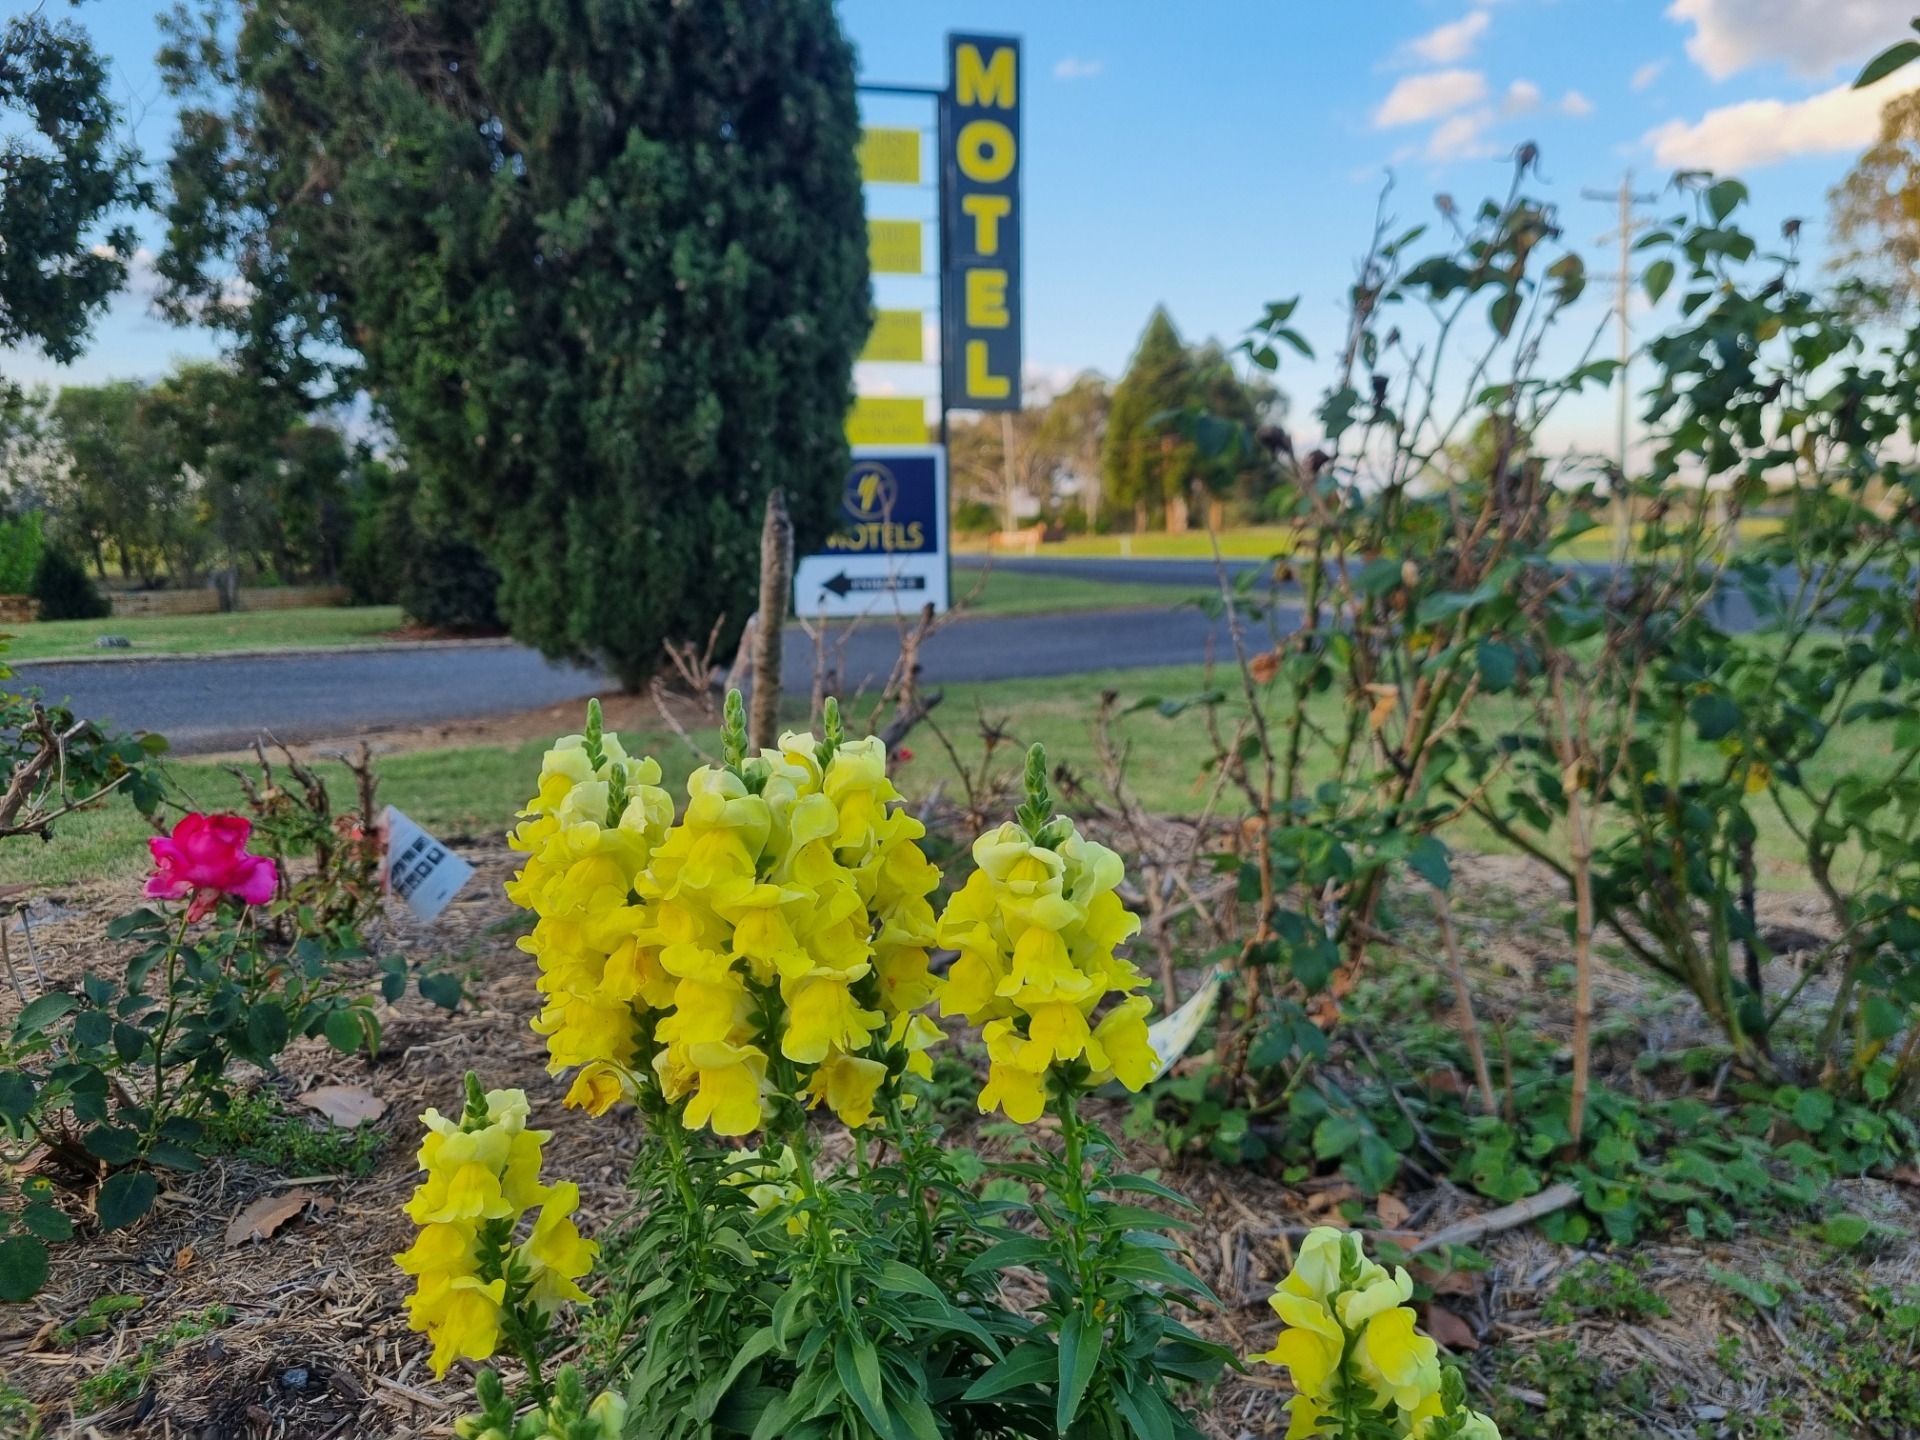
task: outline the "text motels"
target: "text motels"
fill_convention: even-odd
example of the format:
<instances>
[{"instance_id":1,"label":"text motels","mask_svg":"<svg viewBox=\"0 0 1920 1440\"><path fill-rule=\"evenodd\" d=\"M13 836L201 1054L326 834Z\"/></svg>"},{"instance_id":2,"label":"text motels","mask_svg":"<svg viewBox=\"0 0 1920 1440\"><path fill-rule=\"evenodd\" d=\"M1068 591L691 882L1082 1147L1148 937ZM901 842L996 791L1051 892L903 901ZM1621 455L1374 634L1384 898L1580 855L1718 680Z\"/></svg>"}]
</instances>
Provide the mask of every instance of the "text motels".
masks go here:
<instances>
[{"instance_id":1,"label":"text motels","mask_svg":"<svg viewBox=\"0 0 1920 1440\"><path fill-rule=\"evenodd\" d=\"M944 402L949 409L1016 410L1020 407L1021 343L1020 271L1019 108L1021 73L1018 41L1007 37L949 35L949 83L942 134L943 223L946 228L942 330Z\"/></svg>"}]
</instances>

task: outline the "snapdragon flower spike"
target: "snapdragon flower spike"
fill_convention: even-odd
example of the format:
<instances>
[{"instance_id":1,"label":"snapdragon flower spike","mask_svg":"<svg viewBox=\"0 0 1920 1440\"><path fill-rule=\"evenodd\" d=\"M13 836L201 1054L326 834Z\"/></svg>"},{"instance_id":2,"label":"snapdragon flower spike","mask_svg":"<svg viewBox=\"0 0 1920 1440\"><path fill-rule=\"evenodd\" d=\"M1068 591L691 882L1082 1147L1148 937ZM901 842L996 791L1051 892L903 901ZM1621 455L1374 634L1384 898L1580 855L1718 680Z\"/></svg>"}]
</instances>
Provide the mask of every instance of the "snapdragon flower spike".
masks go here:
<instances>
[{"instance_id":1,"label":"snapdragon flower spike","mask_svg":"<svg viewBox=\"0 0 1920 1440\"><path fill-rule=\"evenodd\" d=\"M1044 752L1038 744L1028 754L1025 798L1017 820L988 831L973 843L974 872L949 901L937 924L936 941L959 952L940 998L941 1013L980 1026L989 1057L989 1078L978 1099L982 1112L1001 1111L1018 1123L1032 1123L1045 1111L1049 1080L1073 1075L1091 1085L1114 1079L1137 1092L1158 1068L1146 1028L1151 1001L1137 993L1148 981L1115 950L1140 928L1115 893L1125 871L1118 854L1081 836L1068 819L1054 815L1047 789ZM1094 1015L1111 997L1119 997L1095 1023Z\"/></svg>"},{"instance_id":2,"label":"snapdragon flower spike","mask_svg":"<svg viewBox=\"0 0 1920 1440\"><path fill-rule=\"evenodd\" d=\"M527 1128L527 1097L519 1090L484 1091L469 1073L465 1108L457 1122L430 1108L420 1118L427 1131L417 1157L424 1176L404 1209L420 1228L412 1246L393 1259L417 1284L407 1303L410 1330L425 1331L434 1343L430 1363L437 1379L460 1357L487 1360L498 1347L509 1308L519 1305L544 1315L562 1302L587 1300L576 1282L591 1269L598 1246L582 1238L571 1218L578 1205L577 1185L543 1185L540 1180L541 1150L550 1132ZM517 1248L510 1243L523 1216L538 1209L531 1236Z\"/></svg>"},{"instance_id":3,"label":"snapdragon flower spike","mask_svg":"<svg viewBox=\"0 0 1920 1440\"><path fill-rule=\"evenodd\" d=\"M533 1027L547 1038L550 1073L577 1071L567 1102L599 1114L633 1093L637 1017L671 1001L672 987L653 954L634 941L641 919L631 903L634 880L671 824L673 807L655 760L627 756L616 735L602 731L597 703L590 706L586 734L561 737L543 758L537 792L522 811L508 844L528 858L505 889L510 901L538 916L533 932L517 943L539 963L538 987L547 1000Z\"/></svg>"},{"instance_id":4,"label":"snapdragon flower spike","mask_svg":"<svg viewBox=\"0 0 1920 1440\"><path fill-rule=\"evenodd\" d=\"M1365 1257L1357 1234L1318 1226L1303 1241L1294 1267L1269 1300L1284 1326L1272 1349L1248 1359L1285 1367L1297 1394L1288 1402L1288 1440L1341 1435L1336 1413L1357 1394L1364 1409L1394 1421L1395 1433L1417 1440L1500 1440L1497 1428L1487 1416L1466 1409L1458 1374L1441 1368L1435 1342L1417 1332L1410 1277L1403 1267L1390 1271Z\"/></svg>"},{"instance_id":5,"label":"snapdragon flower spike","mask_svg":"<svg viewBox=\"0 0 1920 1440\"><path fill-rule=\"evenodd\" d=\"M799 1079L793 1099L827 1106L850 1127L868 1124L899 1073L930 1074L931 1024L913 1013L930 1001L937 985L926 963L934 917L927 899L939 876L918 845L925 827L898 807L879 739L836 740L830 711L828 741L793 733L756 757L744 755L744 721L731 703L724 750L734 762L692 774L686 815L661 845L640 885L663 968L677 979L673 1011L658 1023L655 1069L669 1101L684 1099L683 1124L725 1135L747 1135L765 1124L775 1069Z\"/></svg>"},{"instance_id":6,"label":"snapdragon flower spike","mask_svg":"<svg viewBox=\"0 0 1920 1440\"><path fill-rule=\"evenodd\" d=\"M507 893L541 918L522 945L537 956L548 1004L534 1027L548 1036L551 1072L576 1071L566 1102L598 1114L644 1086L680 1110L682 1124L732 1136L757 1131L774 1103L825 1104L849 1126L869 1123L905 1074L931 1075L928 1049L941 1033L921 1013L938 989L927 963L935 922L928 898L940 876L918 846L925 827L899 807L879 739L846 740L836 704L828 706L826 739L788 733L775 748L748 755L744 709L737 693L729 696L721 745L726 762L689 775L685 813L676 824L653 762L628 761L591 711L586 735L561 740L545 759L540 786L511 842L531 857ZM595 808L618 794L628 797L614 827L593 824Z\"/></svg>"}]
</instances>

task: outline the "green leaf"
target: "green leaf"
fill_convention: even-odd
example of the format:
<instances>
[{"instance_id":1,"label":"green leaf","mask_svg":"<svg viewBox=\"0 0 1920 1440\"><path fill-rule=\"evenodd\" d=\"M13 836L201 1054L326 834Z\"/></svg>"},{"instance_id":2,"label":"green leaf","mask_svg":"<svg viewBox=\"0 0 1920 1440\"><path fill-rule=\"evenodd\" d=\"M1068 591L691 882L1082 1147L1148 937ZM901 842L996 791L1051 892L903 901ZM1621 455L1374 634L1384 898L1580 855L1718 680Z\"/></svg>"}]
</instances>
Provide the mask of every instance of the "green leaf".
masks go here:
<instances>
[{"instance_id":1,"label":"green leaf","mask_svg":"<svg viewBox=\"0 0 1920 1440\"><path fill-rule=\"evenodd\" d=\"M443 972L420 975L417 987L422 998L443 1009L450 1011L457 1010L462 997L462 983L459 975Z\"/></svg>"},{"instance_id":2,"label":"green leaf","mask_svg":"<svg viewBox=\"0 0 1920 1440\"><path fill-rule=\"evenodd\" d=\"M1747 187L1737 179L1726 179L1715 184L1707 191L1707 203L1716 225L1722 223L1737 207L1748 199Z\"/></svg>"},{"instance_id":3,"label":"green leaf","mask_svg":"<svg viewBox=\"0 0 1920 1440\"><path fill-rule=\"evenodd\" d=\"M1063 1436L1070 1433L1089 1385L1098 1367L1104 1338L1104 1327L1083 1310L1075 1310L1061 1327L1057 1359L1056 1432Z\"/></svg>"},{"instance_id":4,"label":"green leaf","mask_svg":"<svg viewBox=\"0 0 1920 1440\"><path fill-rule=\"evenodd\" d=\"M324 1032L329 1043L337 1050L346 1054L355 1054L364 1047L365 1031L354 1009L339 1009L331 1012L325 1017Z\"/></svg>"},{"instance_id":5,"label":"green leaf","mask_svg":"<svg viewBox=\"0 0 1920 1440\"><path fill-rule=\"evenodd\" d=\"M1810 1135L1818 1136L1824 1131L1833 1116L1835 1107L1832 1097L1822 1091L1811 1090L1800 1093L1794 1103L1792 1110L1793 1121L1798 1128Z\"/></svg>"},{"instance_id":6,"label":"green leaf","mask_svg":"<svg viewBox=\"0 0 1920 1440\"><path fill-rule=\"evenodd\" d=\"M247 1043L254 1059L260 1061L271 1060L283 1051L290 1037L290 1027L286 1010L276 1001L264 1000L255 1003L248 1011L246 1026Z\"/></svg>"},{"instance_id":7,"label":"green leaf","mask_svg":"<svg viewBox=\"0 0 1920 1440\"><path fill-rule=\"evenodd\" d=\"M1724 1287L1746 1299L1758 1308L1771 1309L1779 1305L1782 1297L1776 1288L1763 1281L1711 1263L1708 1267L1709 1276Z\"/></svg>"},{"instance_id":8,"label":"green leaf","mask_svg":"<svg viewBox=\"0 0 1920 1440\"><path fill-rule=\"evenodd\" d=\"M1013 1390L1044 1383L1053 1379L1056 1373L1057 1358L1053 1345L1036 1340L1029 1340L1016 1347L973 1382L962 1398L969 1401L991 1399Z\"/></svg>"},{"instance_id":9,"label":"green leaf","mask_svg":"<svg viewBox=\"0 0 1920 1440\"><path fill-rule=\"evenodd\" d=\"M755 1360L776 1348L776 1337L771 1326L763 1326L748 1337L724 1372L703 1382L695 1394L694 1417L702 1423L710 1420L721 1402L745 1368Z\"/></svg>"},{"instance_id":10,"label":"green leaf","mask_svg":"<svg viewBox=\"0 0 1920 1440\"><path fill-rule=\"evenodd\" d=\"M0 1301L19 1304L28 1300L45 1284L49 1269L49 1258L45 1245L38 1239L28 1236L16 1236L0 1242Z\"/></svg>"},{"instance_id":11,"label":"green leaf","mask_svg":"<svg viewBox=\"0 0 1920 1440\"><path fill-rule=\"evenodd\" d=\"M842 1386L854 1400L873 1429L883 1436L893 1433L884 1400L879 1359L871 1340L864 1334L847 1332L840 1335L835 1343L834 1356L835 1370Z\"/></svg>"},{"instance_id":12,"label":"green leaf","mask_svg":"<svg viewBox=\"0 0 1920 1440\"><path fill-rule=\"evenodd\" d=\"M1873 1230L1870 1222L1864 1218L1853 1214L1838 1214L1827 1218L1822 1224L1821 1237L1825 1242L1838 1248L1851 1249L1861 1244Z\"/></svg>"},{"instance_id":13,"label":"green leaf","mask_svg":"<svg viewBox=\"0 0 1920 1440\"><path fill-rule=\"evenodd\" d=\"M1175 1434L1172 1417L1164 1401L1146 1384L1132 1385L1124 1383L1114 1386L1112 1392L1115 1405L1138 1440L1174 1440Z\"/></svg>"},{"instance_id":14,"label":"green leaf","mask_svg":"<svg viewBox=\"0 0 1920 1440\"><path fill-rule=\"evenodd\" d=\"M1738 729L1742 713L1733 700L1722 692L1714 691L1694 696L1688 706L1688 713L1694 724L1699 738L1707 742L1720 740Z\"/></svg>"},{"instance_id":15,"label":"green leaf","mask_svg":"<svg viewBox=\"0 0 1920 1440\"><path fill-rule=\"evenodd\" d=\"M1897 43L1870 60L1853 83L1853 88L1858 89L1869 87L1887 76L1920 58L1920 42L1908 40Z\"/></svg>"},{"instance_id":16,"label":"green leaf","mask_svg":"<svg viewBox=\"0 0 1920 1440\"><path fill-rule=\"evenodd\" d=\"M17 1121L25 1117L32 1108L36 1092L34 1084L25 1073L17 1070L0 1071L0 1117L10 1121Z\"/></svg>"},{"instance_id":17,"label":"green leaf","mask_svg":"<svg viewBox=\"0 0 1920 1440\"><path fill-rule=\"evenodd\" d=\"M127 1170L118 1172L108 1178L101 1187L97 1201L97 1213L103 1230L124 1229L144 1216L157 1198L158 1186L155 1177L149 1172Z\"/></svg>"},{"instance_id":18,"label":"green leaf","mask_svg":"<svg viewBox=\"0 0 1920 1440\"><path fill-rule=\"evenodd\" d=\"M1675 266L1673 260L1661 259L1651 263L1642 274L1642 286L1651 303L1657 304L1669 288L1675 276Z\"/></svg>"},{"instance_id":19,"label":"green leaf","mask_svg":"<svg viewBox=\"0 0 1920 1440\"><path fill-rule=\"evenodd\" d=\"M113 1041L115 1053L122 1062L130 1063L138 1059L146 1047L147 1035L142 1028L122 1022L116 1022L113 1029Z\"/></svg>"},{"instance_id":20,"label":"green leaf","mask_svg":"<svg viewBox=\"0 0 1920 1440\"><path fill-rule=\"evenodd\" d=\"M1316 1158L1323 1160L1336 1158L1354 1146L1360 1139L1362 1131L1358 1122L1347 1115L1328 1115L1318 1123L1313 1133L1313 1147Z\"/></svg>"},{"instance_id":21,"label":"green leaf","mask_svg":"<svg viewBox=\"0 0 1920 1440\"><path fill-rule=\"evenodd\" d=\"M1476 664L1483 685L1489 692L1500 693L1510 689L1517 678L1518 666L1518 653L1513 646L1501 641L1482 639L1476 647Z\"/></svg>"},{"instance_id":22,"label":"green leaf","mask_svg":"<svg viewBox=\"0 0 1920 1440\"><path fill-rule=\"evenodd\" d=\"M1435 888L1445 892L1450 888L1452 876L1447 846L1434 835L1421 836L1408 855L1407 861L1410 868Z\"/></svg>"},{"instance_id":23,"label":"green leaf","mask_svg":"<svg viewBox=\"0 0 1920 1440\"><path fill-rule=\"evenodd\" d=\"M944 1302L947 1297L934 1282L919 1270L898 1260L888 1260L883 1264L875 1282L877 1287L884 1292L914 1294Z\"/></svg>"},{"instance_id":24,"label":"green leaf","mask_svg":"<svg viewBox=\"0 0 1920 1440\"><path fill-rule=\"evenodd\" d=\"M82 1142L87 1151L112 1165L125 1165L140 1155L140 1134L131 1128L114 1126L97 1126L86 1133Z\"/></svg>"},{"instance_id":25,"label":"green leaf","mask_svg":"<svg viewBox=\"0 0 1920 1440\"><path fill-rule=\"evenodd\" d=\"M75 996L62 991L53 991L38 997L23 1008L16 1019L13 1038L18 1042L38 1033L52 1022L77 1008L79 1001Z\"/></svg>"},{"instance_id":26,"label":"green leaf","mask_svg":"<svg viewBox=\"0 0 1920 1440\"><path fill-rule=\"evenodd\" d=\"M28 1205L20 1213L19 1220L23 1228L41 1240L57 1242L71 1238L74 1226L68 1216L52 1204L43 1200Z\"/></svg>"}]
</instances>

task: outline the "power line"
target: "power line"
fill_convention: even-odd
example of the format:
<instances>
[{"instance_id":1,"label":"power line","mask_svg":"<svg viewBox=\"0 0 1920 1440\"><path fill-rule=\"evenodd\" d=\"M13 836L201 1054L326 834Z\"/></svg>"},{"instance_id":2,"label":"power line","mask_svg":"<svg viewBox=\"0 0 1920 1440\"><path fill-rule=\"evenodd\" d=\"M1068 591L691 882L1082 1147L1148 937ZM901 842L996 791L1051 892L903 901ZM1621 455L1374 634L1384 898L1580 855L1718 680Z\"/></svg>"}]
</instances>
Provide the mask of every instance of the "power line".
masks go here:
<instances>
[{"instance_id":1,"label":"power line","mask_svg":"<svg viewBox=\"0 0 1920 1440\"><path fill-rule=\"evenodd\" d=\"M1632 267L1633 238L1654 223L1635 214L1637 206L1656 204L1660 196L1632 190L1632 171L1627 170L1617 190L1582 189L1582 198L1617 205L1617 228L1598 237L1596 243L1618 242L1619 268L1615 274L1596 277L1616 281L1615 313L1618 337L1616 444L1618 473L1614 510L1616 564L1626 558L1631 546L1631 516L1625 488L1628 471L1629 419L1629 395L1628 371L1632 352L1630 309L1632 290L1636 279Z\"/></svg>"}]
</instances>

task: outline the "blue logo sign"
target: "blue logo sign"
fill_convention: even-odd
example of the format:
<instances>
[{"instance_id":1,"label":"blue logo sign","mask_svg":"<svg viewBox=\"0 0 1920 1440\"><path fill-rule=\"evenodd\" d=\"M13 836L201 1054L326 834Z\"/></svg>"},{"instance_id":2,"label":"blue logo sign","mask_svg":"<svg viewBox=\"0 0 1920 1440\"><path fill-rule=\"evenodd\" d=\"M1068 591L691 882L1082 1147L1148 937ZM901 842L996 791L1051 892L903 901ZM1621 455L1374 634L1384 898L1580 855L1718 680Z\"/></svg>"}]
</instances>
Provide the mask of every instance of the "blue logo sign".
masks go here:
<instances>
[{"instance_id":1,"label":"blue logo sign","mask_svg":"<svg viewBox=\"0 0 1920 1440\"><path fill-rule=\"evenodd\" d=\"M938 464L934 454L907 454L857 458L850 468L844 488L838 527L827 537L825 550L843 554L932 554L940 550Z\"/></svg>"}]
</instances>

